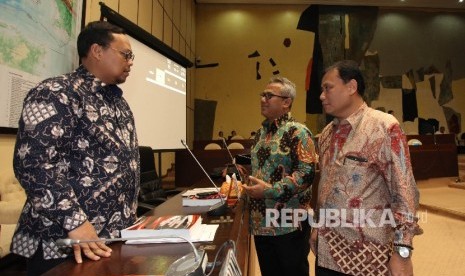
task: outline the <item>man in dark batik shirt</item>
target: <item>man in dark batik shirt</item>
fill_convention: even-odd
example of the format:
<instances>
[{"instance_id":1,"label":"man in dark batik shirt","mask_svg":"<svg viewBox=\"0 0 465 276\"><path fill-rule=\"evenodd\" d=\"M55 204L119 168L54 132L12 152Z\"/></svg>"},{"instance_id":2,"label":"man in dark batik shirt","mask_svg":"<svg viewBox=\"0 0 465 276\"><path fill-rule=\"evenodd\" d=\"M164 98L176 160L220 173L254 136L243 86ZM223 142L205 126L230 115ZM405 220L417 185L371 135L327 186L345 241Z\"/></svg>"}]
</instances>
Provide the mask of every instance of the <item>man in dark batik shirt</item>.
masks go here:
<instances>
[{"instance_id":1,"label":"man in dark batik shirt","mask_svg":"<svg viewBox=\"0 0 465 276\"><path fill-rule=\"evenodd\" d=\"M112 250L100 241L76 245L72 248L61 248L56 243L57 239L68 238L82 240L119 237L119 231L131 225L136 217L139 176L139 161L138 146L133 115L117 84L125 82L134 59L130 43L123 30L106 22L92 22L80 33L77 44L79 56L82 63L74 72L45 80L32 89L25 98L18 131L14 155L14 172L26 192L27 198L12 242L11 251L28 258L28 275L39 275L73 255L77 263L82 263L82 254L93 261L110 255Z\"/></svg>"},{"instance_id":2,"label":"man in dark batik shirt","mask_svg":"<svg viewBox=\"0 0 465 276\"><path fill-rule=\"evenodd\" d=\"M310 230L309 223L305 216L300 220L293 216L297 210L306 214L311 196L311 186L315 172L315 166L317 159L311 134L306 126L294 121L290 114L292 103L296 95L295 85L286 78L276 77L271 79L261 96L261 113L266 119L256 134L254 144L251 151L252 163L252 173L250 186L243 186L250 198L250 229L253 234L262 275L309 275L309 269L308 256L310 249L308 242ZM279 216L274 222L270 222L270 211L274 217ZM286 219L281 215L285 213L290 216Z\"/></svg>"}]
</instances>

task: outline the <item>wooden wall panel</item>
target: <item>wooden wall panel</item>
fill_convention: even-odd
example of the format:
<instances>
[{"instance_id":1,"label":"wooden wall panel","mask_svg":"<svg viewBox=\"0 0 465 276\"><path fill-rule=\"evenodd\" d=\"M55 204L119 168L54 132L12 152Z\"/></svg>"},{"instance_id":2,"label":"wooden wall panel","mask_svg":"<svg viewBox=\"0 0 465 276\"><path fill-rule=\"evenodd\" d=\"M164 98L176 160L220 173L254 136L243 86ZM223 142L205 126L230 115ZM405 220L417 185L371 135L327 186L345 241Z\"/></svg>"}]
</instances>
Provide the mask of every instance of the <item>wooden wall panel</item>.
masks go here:
<instances>
[{"instance_id":1,"label":"wooden wall panel","mask_svg":"<svg viewBox=\"0 0 465 276\"><path fill-rule=\"evenodd\" d=\"M178 30L178 29L173 27L173 36L172 47L175 51L180 52L180 34Z\"/></svg>"},{"instance_id":2,"label":"wooden wall panel","mask_svg":"<svg viewBox=\"0 0 465 276\"><path fill-rule=\"evenodd\" d=\"M137 22L138 26L139 26L148 32L151 33L152 27L152 0L139 0L138 13L138 18Z\"/></svg>"},{"instance_id":3,"label":"wooden wall panel","mask_svg":"<svg viewBox=\"0 0 465 276\"><path fill-rule=\"evenodd\" d=\"M163 29L163 42L169 46L171 47L172 46L173 36L173 26L169 16L165 10L164 14Z\"/></svg>"},{"instance_id":4,"label":"wooden wall panel","mask_svg":"<svg viewBox=\"0 0 465 276\"><path fill-rule=\"evenodd\" d=\"M100 20L100 7L99 2L101 2L101 0L87 0L86 3L86 7L85 20L86 24L93 21L96 21ZM119 12L119 0L105 0L105 5L118 12Z\"/></svg>"},{"instance_id":5,"label":"wooden wall panel","mask_svg":"<svg viewBox=\"0 0 465 276\"><path fill-rule=\"evenodd\" d=\"M88 0L86 3L86 16L85 20L86 24L93 21L99 20L100 16L100 8L99 1L97 0Z\"/></svg>"},{"instance_id":6,"label":"wooden wall panel","mask_svg":"<svg viewBox=\"0 0 465 276\"><path fill-rule=\"evenodd\" d=\"M173 15L173 0L167 0L163 2L163 7L166 14L167 15L168 15L170 21L172 21Z\"/></svg>"},{"instance_id":7,"label":"wooden wall panel","mask_svg":"<svg viewBox=\"0 0 465 276\"><path fill-rule=\"evenodd\" d=\"M181 1L180 12L180 24L179 28L181 36L185 41L186 36L187 22L187 6L189 5L189 1Z\"/></svg>"},{"instance_id":8,"label":"wooden wall panel","mask_svg":"<svg viewBox=\"0 0 465 276\"><path fill-rule=\"evenodd\" d=\"M136 24L137 24L138 20L138 2L132 1L120 1L119 4L119 13L123 16L130 20L132 22Z\"/></svg>"},{"instance_id":9,"label":"wooden wall panel","mask_svg":"<svg viewBox=\"0 0 465 276\"><path fill-rule=\"evenodd\" d=\"M158 38L158 39L163 40L164 21L163 17L164 17L163 7L162 6L159 2L158 0L153 0L152 13L152 35L153 35Z\"/></svg>"},{"instance_id":10,"label":"wooden wall panel","mask_svg":"<svg viewBox=\"0 0 465 276\"><path fill-rule=\"evenodd\" d=\"M173 24L179 31L180 29L181 21L180 17L181 13L181 5L180 0L173 0L173 5L172 18Z\"/></svg>"},{"instance_id":11,"label":"wooden wall panel","mask_svg":"<svg viewBox=\"0 0 465 276\"><path fill-rule=\"evenodd\" d=\"M191 50L194 52L195 52L196 38L196 11L195 4L192 4L191 10L190 31L190 40L189 45L191 46Z\"/></svg>"},{"instance_id":12,"label":"wooden wall panel","mask_svg":"<svg viewBox=\"0 0 465 276\"><path fill-rule=\"evenodd\" d=\"M193 2L189 1L188 2L186 5L187 10L186 11L186 30L185 37L186 41L190 48L191 42L191 34L192 32L191 28L192 24L192 20L193 16L192 17L193 10L195 7Z\"/></svg>"}]
</instances>

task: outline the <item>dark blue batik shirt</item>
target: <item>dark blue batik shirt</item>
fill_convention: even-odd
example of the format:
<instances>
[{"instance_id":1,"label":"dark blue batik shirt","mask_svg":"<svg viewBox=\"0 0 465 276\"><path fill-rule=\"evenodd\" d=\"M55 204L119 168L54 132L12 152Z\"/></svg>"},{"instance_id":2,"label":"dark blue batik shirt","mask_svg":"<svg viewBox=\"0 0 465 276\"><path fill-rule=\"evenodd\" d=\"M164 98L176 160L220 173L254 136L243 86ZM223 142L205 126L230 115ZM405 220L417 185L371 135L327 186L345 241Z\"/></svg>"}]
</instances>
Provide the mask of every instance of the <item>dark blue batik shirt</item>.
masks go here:
<instances>
[{"instance_id":1,"label":"dark blue batik shirt","mask_svg":"<svg viewBox=\"0 0 465 276\"><path fill-rule=\"evenodd\" d=\"M16 176L26 192L27 198L12 241L11 252L30 258L41 245L46 259L61 258L70 254L70 250L61 248L56 245L56 240L67 237L68 232L78 227L87 220L92 224L101 238L110 238L119 236L119 231L129 226L135 221L136 213L139 177L139 159L138 146L133 115L127 103L122 96L122 90L115 85L106 85L81 66L74 72L45 80L29 91L25 99L19 125L13 163Z\"/></svg>"}]
</instances>

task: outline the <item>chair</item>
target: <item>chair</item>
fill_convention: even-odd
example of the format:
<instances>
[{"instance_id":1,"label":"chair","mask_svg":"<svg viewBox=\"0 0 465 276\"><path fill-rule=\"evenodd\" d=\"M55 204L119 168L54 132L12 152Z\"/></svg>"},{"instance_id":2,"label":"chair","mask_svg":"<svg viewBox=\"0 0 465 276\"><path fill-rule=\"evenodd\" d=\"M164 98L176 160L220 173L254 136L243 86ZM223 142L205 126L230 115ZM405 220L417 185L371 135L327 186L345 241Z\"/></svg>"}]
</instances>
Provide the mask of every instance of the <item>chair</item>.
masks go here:
<instances>
[{"instance_id":1,"label":"chair","mask_svg":"<svg viewBox=\"0 0 465 276\"><path fill-rule=\"evenodd\" d=\"M464 132L462 133L461 133L459 141L459 145L461 146L465 146L465 132Z\"/></svg>"},{"instance_id":2,"label":"chair","mask_svg":"<svg viewBox=\"0 0 465 276\"><path fill-rule=\"evenodd\" d=\"M14 174L12 166L7 166L7 168L0 171L0 271L2 271L2 265L6 264L11 260L15 259L14 254L10 254L10 247L15 229L26 199L26 195L24 190L16 178Z\"/></svg>"},{"instance_id":3,"label":"chair","mask_svg":"<svg viewBox=\"0 0 465 276\"><path fill-rule=\"evenodd\" d=\"M204 150L217 150L221 149L221 146L219 144L215 143L211 143L207 144L204 148Z\"/></svg>"},{"instance_id":4,"label":"chair","mask_svg":"<svg viewBox=\"0 0 465 276\"><path fill-rule=\"evenodd\" d=\"M422 142L420 140L416 139L411 139L409 140L408 141L408 145L411 146L421 146L422 144Z\"/></svg>"},{"instance_id":5,"label":"chair","mask_svg":"<svg viewBox=\"0 0 465 276\"><path fill-rule=\"evenodd\" d=\"M244 146L240 143L236 142L232 142L234 143L230 143L228 146L228 149L244 149Z\"/></svg>"},{"instance_id":6,"label":"chair","mask_svg":"<svg viewBox=\"0 0 465 276\"><path fill-rule=\"evenodd\" d=\"M244 137L240 135L236 135L232 137L231 136L231 140L243 140L244 138Z\"/></svg>"},{"instance_id":7,"label":"chair","mask_svg":"<svg viewBox=\"0 0 465 276\"><path fill-rule=\"evenodd\" d=\"M140 183L139 202L138 215L142 214L149 210L166 201L167 197L165 191L162 189L161 182L155 169L155 164L153 151L151 147L145 146L139 146L140 162Z\"/></svg>"}]
</instances>

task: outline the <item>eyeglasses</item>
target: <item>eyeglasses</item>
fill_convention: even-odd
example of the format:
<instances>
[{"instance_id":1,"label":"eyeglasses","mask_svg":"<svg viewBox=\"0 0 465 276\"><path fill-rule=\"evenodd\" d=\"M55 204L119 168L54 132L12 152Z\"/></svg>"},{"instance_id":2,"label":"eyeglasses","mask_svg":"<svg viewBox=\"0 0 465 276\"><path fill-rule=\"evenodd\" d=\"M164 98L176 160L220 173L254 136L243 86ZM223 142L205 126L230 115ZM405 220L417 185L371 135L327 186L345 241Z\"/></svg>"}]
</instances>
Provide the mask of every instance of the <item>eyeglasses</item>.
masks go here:
<instances>
[{"instance_id":1,"label":"eyeglasses","mask_svg":"<svg viewBox=\"0 0 465 276\"><path fill-rule=\"evenodd\" d=\"M260 96L263 98L263 97L267 100L269 100L274 97L278 97L284 99L290 98L286 96L277 95L270 92L263 92L261 94L260 92Z\"/></svg>"},{"instance_id":2,"label":"eyeglasses","mask_svg":"<svg viewBox=\"0 0 465 276\"><path fill-rule=\"evenodd\" d=\"M132 51L128 50L130 51L125 52L112 47L109 47L112 49L118 52L123 56L126 61L134 60L135 56Z\"/></svg>"}]
</instances>

